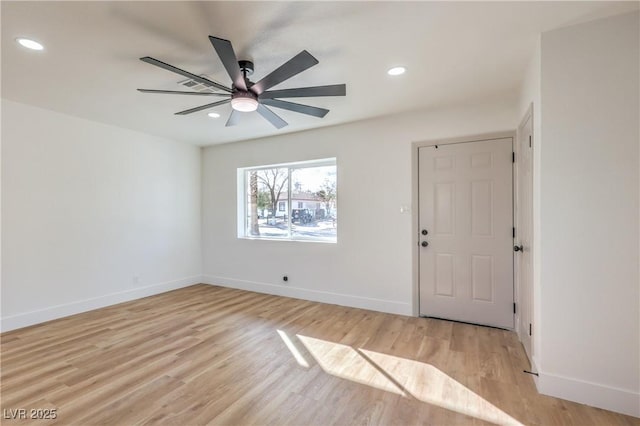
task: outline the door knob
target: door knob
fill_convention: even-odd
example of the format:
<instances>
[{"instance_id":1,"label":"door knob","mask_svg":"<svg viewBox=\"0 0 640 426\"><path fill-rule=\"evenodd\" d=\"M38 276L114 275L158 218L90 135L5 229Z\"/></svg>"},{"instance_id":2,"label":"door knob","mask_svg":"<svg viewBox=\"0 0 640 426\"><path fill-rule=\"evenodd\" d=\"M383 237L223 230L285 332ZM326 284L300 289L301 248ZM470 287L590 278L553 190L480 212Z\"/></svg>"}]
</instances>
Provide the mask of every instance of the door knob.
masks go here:
<instances>
[{"instance_id":1,"label":"door knob","mask_svg":"<svg viewBox=\"0 0 640 426\"><path fill-rule=\"evenodd\" d=\"M520 246L516 245L515 247L514 245L514 251L516 252L523 251L523 247L521 244Z\"/></svg>"},{"instance_id":2,"label":"door knob","mask_svg":"<svg viewBox=\"0 0 640 426\"><path fill-rule=\"evenodd\" d=\"M426 241L422 241L421 245L422 247L426 247L428 246L428 242Z\"/></svg>"}]
</instances>

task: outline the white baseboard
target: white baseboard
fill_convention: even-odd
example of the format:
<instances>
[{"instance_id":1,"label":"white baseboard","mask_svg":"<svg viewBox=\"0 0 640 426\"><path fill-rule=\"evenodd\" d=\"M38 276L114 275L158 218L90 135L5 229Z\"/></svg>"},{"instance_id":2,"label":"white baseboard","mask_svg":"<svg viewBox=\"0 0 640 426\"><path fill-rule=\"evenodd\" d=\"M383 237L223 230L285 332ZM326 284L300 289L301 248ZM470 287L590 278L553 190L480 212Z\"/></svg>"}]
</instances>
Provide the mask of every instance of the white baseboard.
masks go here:
<instances>
[{"instance_id":1,"label":"white baseboard","mask_svg":"<svg viewBox=\"0 0 640 426\"><path fill-rule=\"evenodd\" d=\"M172 281L160 283L105 295L97 297L54 306L39 310L23 313L2 318L0 324L0 331L4 332L76 314L153 295L180 288L200 283L202 282L202 276L198 276L188 277Z\"/></svg>"},{"instance_id":2,"label":"white baseboard","mask_svg":"<svg viewBox=\"0 0 640 426\"><path fill-rule=\"evenodd\" d=\"M539 372L539 376L536 381L537 388L540 393L608 410L636 417L640 417L640 393L628 390L611 387L604 385L556 375Z\"/></svg>"},{"instance_id":3,"label":"white baseboard","mask_svg":"<svg viewBox=\"0 0 640 426\"><path fill-rule=\"evenodd\" d=\"M397 302L351 295L336 293L273 284L241 280L231 278L205 275L202 282L211 285L216 285L268 294L339 305L371 310L388 313L411 316L412 312L410 303Z\"/></svg>"}]
</instances>

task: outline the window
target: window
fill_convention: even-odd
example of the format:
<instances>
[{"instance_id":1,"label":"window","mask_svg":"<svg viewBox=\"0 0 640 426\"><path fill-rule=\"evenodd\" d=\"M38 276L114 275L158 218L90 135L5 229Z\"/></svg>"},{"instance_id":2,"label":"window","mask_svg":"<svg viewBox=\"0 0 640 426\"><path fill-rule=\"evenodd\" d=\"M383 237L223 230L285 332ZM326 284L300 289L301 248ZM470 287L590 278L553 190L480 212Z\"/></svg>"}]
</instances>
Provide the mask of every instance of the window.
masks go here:
<instances>
[{"instance_id":1,"label":"window","mask_svg":"<svg viewBox=\"0 0 640 426\"><path fill-rule=\"evenodd\" d=\"M337 181L336 158L322 160L238 169L238 187L240 196L239 211L238 236L242 238L251 238L337 242Z\"/></svg>"}]
</instances>

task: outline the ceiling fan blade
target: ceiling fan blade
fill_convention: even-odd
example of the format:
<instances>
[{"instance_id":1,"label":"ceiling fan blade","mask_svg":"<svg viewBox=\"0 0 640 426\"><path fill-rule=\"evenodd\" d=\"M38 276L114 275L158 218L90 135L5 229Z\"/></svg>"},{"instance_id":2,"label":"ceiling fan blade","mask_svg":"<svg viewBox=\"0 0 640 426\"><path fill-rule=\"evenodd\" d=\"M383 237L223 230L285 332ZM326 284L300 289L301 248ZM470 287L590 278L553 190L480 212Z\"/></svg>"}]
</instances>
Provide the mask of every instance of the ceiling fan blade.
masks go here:
<instances>
[{"instance_id":1,"label":"ceiling fan blade","mask_svg":"<svg viewBox=\"0 0 640 426\"><path fill-rule=\"evenodd\" d=\"M207 86L213 87L230 93L233 90L220 84L203 77L193 74L181 69L166 63L150 57L143 57L139 59L142 61L159 67L199 82Z\"/></svg>"},{"instance_id":2,"label":"ceiling fan blade","mask_svg":"<svg viewBox=\"0 0 640 426\"><path fill-rule=\"evenodd\" d=\"M281 129L289 124L268 108L262 104L258 104L257 112L259 113L266 119L275 127L278 129Z\"/></svg>"},{"instance_id":3,"label":"ceiling fan blade","mask_svg":"<svg viewBox=\"0 0 640 426\"><path fill-rule=\"evenodd\" d=\"M235 87L244 91L247 90L245 79L240 69L234 50L230 41L212 36L208 36L210 41L217 53L227 72L231 78Z\"/></svg>"},{"instance_id":4,"label":"ceiling fan blade","mask_svg":"<svg viewBox=\"0 0 640 426\"><path fill-rule=\"evenodd\" d=\"M225 127L228 127L236 125L238 123L240 115L236 110L232 109L231 113L225 125Z\"/></svg>"},{"instance_id":5,"label":"ceiling fan blade","mask_svg":"<svg viewBox=\"0 0 640 426\"><path fill-rule=\"evenodd\" d=\"M226 99L212 103L204 105L190 109L175 113L175 115L185 115L203 110L210 108L230 102L230 99Z\"/></svg>"},{"instance_id":6,"label":"ceiling fan blade","mask_svg":"<svg viewBox=\"0 0 640 426\"><path fill-rule=\"evenodd\" d=\"M339 84L337 85L330 85L310 87L276 90L263 92L259 97L263 99L281 98L302 97L311 97L334 96L346 96L346 84Z\"/></svg>"},{"instance_id":7,"label":"ceiling fan blade","mask_svg":"<svg viewBox=\"0 0 640 426\"><path fill-rule=\"evenodd\" d=\"M325 116L329 111L328 109L320 108L302 104L295 103L284 101L277 99L265 99L261 101L263 104L300 113L310 115L321 118Z\"/></svg>"},{"instance_id":8,"label":"ceiling fan blade","mask_svg":"<svg viewBox=\"0 0 640 426\"><path fill-rule=\"evenodd\" d=\"M141 89L136 89L140 92L144 93L165 94L175 94L186 95L207 96L231 96L227 93L200 92L177 91L165 90Z\"/></svg>"},{"instance_id":9,"label":"ceiling fan blade","mask_svg":"<svg viewBox=\"0 0 640 426\"><path fill-rule=\"evenodd\" d=\"M288 79L313 66L318 64L318 60L305 50L303 51L260 80L250 88L259 95L270 88Z\"/></svg>"}]
</instances>

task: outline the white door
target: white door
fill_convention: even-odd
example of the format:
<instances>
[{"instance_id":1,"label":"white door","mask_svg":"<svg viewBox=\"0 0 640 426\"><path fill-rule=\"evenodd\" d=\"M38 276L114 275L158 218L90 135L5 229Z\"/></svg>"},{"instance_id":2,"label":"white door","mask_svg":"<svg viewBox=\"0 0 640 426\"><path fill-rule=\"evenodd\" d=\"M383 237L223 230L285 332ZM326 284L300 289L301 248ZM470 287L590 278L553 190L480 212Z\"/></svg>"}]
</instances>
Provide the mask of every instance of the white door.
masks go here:
<instances>
[{"instance_id":1,"label":"white door","mask_svg":"<svg viewBox=\"0 0 640 426\"><path fill-rule=\"evenodd\" d=\"M533 162L532 153L532 117L529 113L518 129L518 138L516 150L516 228L515 242L518 247L523 247L515 254L516 278L518 291L519 309L517 314L519 318L519 328L518 333L529 358L531 358L532 309L533 305L532 282L533 278L532 261L532 231L533 227L532 218L532 166Z\"/></svg>"},{"instance_id":2,"label":"white door","mask_svg":"<svg viewBox=\"0 0 640 426\"><path fill-rule=\"evenodd\" d=\"M420 253L420 315L442 318L513 329L513 234L512 173L512 137L492 140L424 147L419 149L419 181Z\"/></svg>"}]
</instances>

